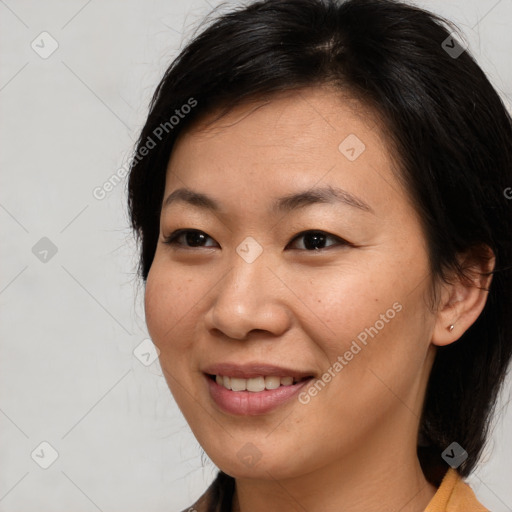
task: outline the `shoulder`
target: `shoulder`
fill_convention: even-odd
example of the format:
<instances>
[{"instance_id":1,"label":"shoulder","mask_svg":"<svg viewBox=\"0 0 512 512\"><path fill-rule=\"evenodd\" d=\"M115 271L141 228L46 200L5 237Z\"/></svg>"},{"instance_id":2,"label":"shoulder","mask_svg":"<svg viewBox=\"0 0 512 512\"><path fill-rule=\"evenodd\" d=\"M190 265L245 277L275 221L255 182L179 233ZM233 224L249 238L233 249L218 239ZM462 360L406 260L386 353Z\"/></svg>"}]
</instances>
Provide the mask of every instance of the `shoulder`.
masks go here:
<instances>
[{"instance_id":1,"label":"shoulder","mask_svg":"<svg viewBox=\"0 0 512 512\"><path fill-rule=\"evenodd\" d=\"M220 509L227 510L231 510L235 491L236 484L234 478L221 471L219 471L216 477L202 496L191 506L180 512L220 512Z\"/></svg>"},{"instance_id":2,"label":"shoulder","mask_svg":"<svg viewBox=\"0 0 512 512\"><path fill-rule=\"evenodd\" d=\"M180 512L208 512L210 505L212 505L212 501L216 501L214 490L217 484L217 477L211 484L208 488L200 497L196 502L189 507ZM217 505L217 503L214 504Z\"/></svg>"},{"instance_id":3,"label":"shoulder","mask_svg":"<svg viewBox=\"0 0 512 512\"><path fill-rule=\"evenodd\" d=\"M181 511L182 512L207 512L208 508L208 501L203 499L204 495L199 498L199 499L199 500L189 507Z\"/></svg>"},{"instance_id":4,"label":"shoulder","mask_svg":"<svg viewBox=\"0 0 512 512\"><path fill-rule=\"evenodd\" d=\"M181 511L182 512L207 512L211 494L210 494L207 490L196 502L189 507Z\"/></svg>"},{"instance_id":5,"label":"shoulder","mask_svg":"<svg viewBox=\"0 0 512 512\"><path fill-rule=\"evenodd\" d=\"M436 493L427 507L424 512L491 512L478 501L474 492L468 484L463 480L455 469L450 468L446 473Z\"/></svg>"}]
</instances>

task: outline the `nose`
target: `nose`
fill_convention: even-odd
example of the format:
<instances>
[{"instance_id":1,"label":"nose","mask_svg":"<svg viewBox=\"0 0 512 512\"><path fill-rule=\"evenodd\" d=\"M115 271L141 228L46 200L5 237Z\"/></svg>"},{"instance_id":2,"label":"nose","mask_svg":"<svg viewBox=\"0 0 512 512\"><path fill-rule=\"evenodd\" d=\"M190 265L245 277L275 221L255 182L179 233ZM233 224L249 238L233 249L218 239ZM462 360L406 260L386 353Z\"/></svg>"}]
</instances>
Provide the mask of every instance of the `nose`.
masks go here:
<instances>
[{"instance_id":1,"label":"nose","mask_svg":"<svg viewBox=\"0 0 512 512\"><path fill-rule=\"evenodd\" d=\"M281 336L289 328L291 321L290 311L286 304L286 288L262 256L250 264L235 255L232 267L214 289L213 300L205 318L206 326L210 331L220 331L227 337L240 340L246 339L252 331L263 331L274 336Z\"/></svg>"}]
</instances>

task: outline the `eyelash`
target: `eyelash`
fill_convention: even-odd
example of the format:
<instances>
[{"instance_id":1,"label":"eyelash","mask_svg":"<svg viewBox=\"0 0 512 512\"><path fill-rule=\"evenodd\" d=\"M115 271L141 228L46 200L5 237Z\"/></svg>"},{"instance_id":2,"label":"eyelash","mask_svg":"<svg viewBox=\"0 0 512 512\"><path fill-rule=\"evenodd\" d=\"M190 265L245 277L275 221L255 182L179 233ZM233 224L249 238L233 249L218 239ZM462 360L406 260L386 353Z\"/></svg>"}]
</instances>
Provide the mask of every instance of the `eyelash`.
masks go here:
<instances>
[{"instance_id":1,"label":"eyelash","mask_svg":"<svg viewBox=\"0 0 512 512\"><path fill-rule=\"evenodd\" d=\"M168 236L164 238L163 243L168 245L187 250L201 249L203 247L190 247L184 246L176 241L182 235L189 233L205 234L207 238L214 240L202 231L193 229L180 229L175 231ZM292 242L299 238L303 237L307 235L318 234L324 235L338 241L338 245L344 246L355 247L355 245L341 238L321 230L307 230L302 232L301 232L294 236L291 241ZM309 252L317 252L324 251L332 247L332 245L327 247L319 249L297 249L299 250ZM208 246L205 248L209 248L212 246Z\"/></svg>"}]
</instances>

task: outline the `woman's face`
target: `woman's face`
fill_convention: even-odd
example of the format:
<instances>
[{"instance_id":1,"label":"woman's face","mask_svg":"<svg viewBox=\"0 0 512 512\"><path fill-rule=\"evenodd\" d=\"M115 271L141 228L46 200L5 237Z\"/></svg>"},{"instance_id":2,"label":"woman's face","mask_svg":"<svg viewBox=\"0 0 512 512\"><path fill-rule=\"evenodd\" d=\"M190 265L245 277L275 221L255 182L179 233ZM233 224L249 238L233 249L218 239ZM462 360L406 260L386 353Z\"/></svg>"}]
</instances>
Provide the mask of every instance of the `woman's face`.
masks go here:
<instances>
[{"instance_id":1,"label":"woman's face","mask_svg":"<svg viewBox=\"0 0 512 512\"><path fill-rule=\"evenodd\" d=\"M148 331L160 351L160 362L172 394L201 445L218 467L235 478L287 478L349 462L354 467L387 456L391 467L415 454L417 427L434 351L430 342L436 319L427 306L431 282L425 241L418 218L405 191L395 177L390 147L375 122L365 122L355 103L326 88L313 88L277 96L271 102L240 106L203 133L197 125L178 140L169 163L160 226L160 237L147 281L145 301ZM164 240L177 230L195 230L177 236L171 245ZM208 374L223 375L217 384Z\"/></svg>"}]
</instances>

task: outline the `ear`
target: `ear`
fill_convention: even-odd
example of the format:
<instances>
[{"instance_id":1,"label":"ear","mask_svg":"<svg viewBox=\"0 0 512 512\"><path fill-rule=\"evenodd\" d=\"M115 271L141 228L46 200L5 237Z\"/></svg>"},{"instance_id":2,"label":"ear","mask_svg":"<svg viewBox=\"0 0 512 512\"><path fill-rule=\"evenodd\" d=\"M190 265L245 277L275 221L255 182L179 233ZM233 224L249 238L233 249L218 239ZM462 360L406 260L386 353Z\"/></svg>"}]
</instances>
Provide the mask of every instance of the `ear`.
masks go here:
<instances>
[{"instance_id":1,"label":"ear","mask_svg":"<svg viewBox=\"0 0 512 512\"><path fill-rule=\"evenodd\" d=\"M436 320L431 342L438 346L445 346L459 339L470 326L474 323L481 313L486 303L489 289L492 279L492 273L495 267L495 255L488 246L481 246L459 256L458 261L465 274L461 275L454 271L449 280L451 284L441 283L441 294L436 315Z\"/></svg>"}]
</instances>

